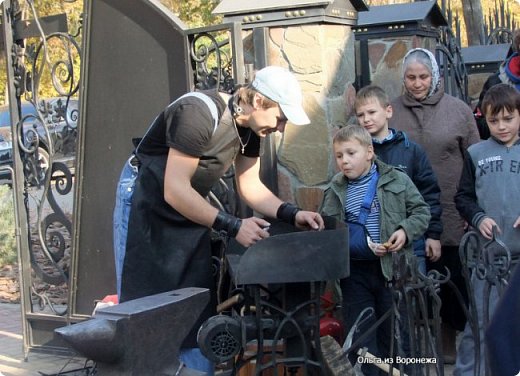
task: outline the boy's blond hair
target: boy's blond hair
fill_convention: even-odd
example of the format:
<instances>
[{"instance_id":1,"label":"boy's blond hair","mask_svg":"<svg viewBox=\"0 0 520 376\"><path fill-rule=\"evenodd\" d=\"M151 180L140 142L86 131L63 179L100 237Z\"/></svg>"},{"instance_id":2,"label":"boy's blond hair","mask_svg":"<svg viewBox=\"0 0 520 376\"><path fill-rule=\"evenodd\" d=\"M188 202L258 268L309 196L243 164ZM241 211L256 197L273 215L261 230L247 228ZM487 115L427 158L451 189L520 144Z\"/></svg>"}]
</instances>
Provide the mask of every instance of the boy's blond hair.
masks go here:
<instances>
[{"instance_id":1,"label":"boy's blond hair","mask_svg":"<svg viewBox=\"0 0 520 376\"><path fill-rule=\"evenodd\" d=\"M390 101L388 96L384 90L380 87L375 85L370 85L362 88L357 92L355 102L353 107L357 109L360 106L365 104L369 101L376 99L383 108L385 108L390 105Z\"/></svg>"},{"instance_id":2,"label":"boy's blond hair","mask_svg":"<svg viewBox=\"0 0 520 376\"><path fill-rule=\"evenodd\" d=\"M335 144L352 140L356 140L363 146L369 148L373 148L372 142L372 138L369 132L363 127L359 125L355 124L351 124L346 126L342 128L337 132L333 138L333 144ZM373 158L375 160L375 153Z\"/></svg>"}]
</instances>

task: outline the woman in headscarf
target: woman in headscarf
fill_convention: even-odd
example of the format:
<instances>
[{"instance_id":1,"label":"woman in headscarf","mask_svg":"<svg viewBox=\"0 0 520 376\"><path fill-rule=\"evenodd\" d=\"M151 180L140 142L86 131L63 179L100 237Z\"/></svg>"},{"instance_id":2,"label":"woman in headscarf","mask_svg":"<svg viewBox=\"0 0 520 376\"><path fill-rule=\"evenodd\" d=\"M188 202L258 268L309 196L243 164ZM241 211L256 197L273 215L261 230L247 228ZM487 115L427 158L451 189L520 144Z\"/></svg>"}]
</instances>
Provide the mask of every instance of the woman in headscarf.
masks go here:
<instances>
[{"instance_id":1,"label":"woman in headscarf","mask_svg":"<svg viewBox=\"0 0 520 376\"><path fill-rule=\"evenodd\" d=\"M433 54L428 50L416 47L406 54L403 61L403 76L404 94L392 101L393 115L389 122L390 127L404 131L416 142L424 148L431 163L441 189L441 197L443 232L440 240L427 239L426 254L431 260L441 254L440 261L429 266L444 272L444 265L450 269L452 280L465 295L465 287L457 248L464 233L464 222L455 207L454 198L457 188L457 184L463 165L463 154L468 146L479 141L478 130L470 107L463 101L445 93L440 77L438 65ZM463 311L454 293L444 284L441 289L444 352L446 361L452 363L455 359L455 330L463 330L465 322Z\"/></svg>"}]
</instances>

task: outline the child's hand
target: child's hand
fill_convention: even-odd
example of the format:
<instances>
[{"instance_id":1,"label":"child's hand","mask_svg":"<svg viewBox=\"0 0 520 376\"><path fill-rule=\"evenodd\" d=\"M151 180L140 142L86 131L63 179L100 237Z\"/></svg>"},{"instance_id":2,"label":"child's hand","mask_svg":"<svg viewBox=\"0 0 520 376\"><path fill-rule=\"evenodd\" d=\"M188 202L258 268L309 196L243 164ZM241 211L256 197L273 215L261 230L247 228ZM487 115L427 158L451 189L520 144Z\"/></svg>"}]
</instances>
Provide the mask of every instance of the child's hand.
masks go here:
<instances>
[{"instance_id":1,"label":"child's hand","mask_svg":"<svg viewBox=\"0 0 520 376\"><path fill-rule=\"evenodd\" d=\"M499 227L495 221L491 218L487 217L481 221L479 225L479 230L482 235L485 238L489 240L492 239L492 232L493 226L496 226L497 228L498 233L502 233Z\"/></svg>"},{"instance_id":2,"label":"child's hand","mask_svg":"<svg viewBox=\"0 0 520 376\"><path fill-rule=\"evenodd\" d=\"M403 229L399 229L392 234L386 243L383 244L389 253L390 252L396 252L402 249L406 242L407 238L405 231Z\"/></svg>"},{"instance_id":3,"label":"child's hand","mask_svg":"<svg viewBox=\"0 0 520 376\"><path fill-rule=\"evenodd\" d=\"M514 228L516 228L520 227L520 216L519 216L513 225Z\"/></svg>"},{"instance_id":4,"label":"child's hand","mask_svg":"<svg viewBox=\"0 0 520 376\"><path fill-rule=\"evenodd\" d=\"M368 236L367 239L369 246L374 254L379 257L381 257L387 254L387 249L383 244L377 243L372 242L370 238Z\"/></svg>"}]
</instances>

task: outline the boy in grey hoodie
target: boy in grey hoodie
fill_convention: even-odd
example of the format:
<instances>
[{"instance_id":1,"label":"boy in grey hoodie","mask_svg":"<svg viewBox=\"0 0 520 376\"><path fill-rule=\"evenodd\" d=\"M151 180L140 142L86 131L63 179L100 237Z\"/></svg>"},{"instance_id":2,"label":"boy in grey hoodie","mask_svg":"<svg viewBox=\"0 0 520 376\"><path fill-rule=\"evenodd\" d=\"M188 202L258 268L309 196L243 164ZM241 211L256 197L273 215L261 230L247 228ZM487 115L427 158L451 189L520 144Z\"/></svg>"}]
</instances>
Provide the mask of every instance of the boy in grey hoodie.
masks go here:
<instances>
[{"instance_id":1,"label":"boy in grey hoodie","mask_svg":"<svg viewBox=\"0 0 520 376\"><path fill-rule=\"evenodd\" d=\"M520 204L517 198L520 197L520 93L506 84L500 84L493 87L486 93L481 107L490 130L491 138L468 147L463 169L455 199L456 207L462 217L486 239L491 239L494 226L497 230L500 238L511 250L514 269L520 256ZM479 279L474 275L471 280L477 307L480 335L481 359L475 360L473 353L475 344L469 324L466 324L461 342L458 349L455 376L474 375L475 362L480 360L480 375L485 375L484 350L484 331L483 323L484 301L485 279ZM498 297L494 288L489 301L489 313L493 313Z\"/></svg>"}]
</instances>

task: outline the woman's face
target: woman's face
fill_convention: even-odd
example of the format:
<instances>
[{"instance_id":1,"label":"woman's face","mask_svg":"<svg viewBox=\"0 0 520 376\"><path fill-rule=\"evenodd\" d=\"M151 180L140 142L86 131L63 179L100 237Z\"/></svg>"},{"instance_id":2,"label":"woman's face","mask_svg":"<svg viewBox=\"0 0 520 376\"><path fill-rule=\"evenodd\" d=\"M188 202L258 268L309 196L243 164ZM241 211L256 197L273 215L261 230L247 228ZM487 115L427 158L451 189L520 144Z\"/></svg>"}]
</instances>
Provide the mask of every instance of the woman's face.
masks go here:
<instances>
[{"instance_id":1,"label":"woman's face","mask_svg":"<svg viewBox=\"0 0 520 376\"><path fill-rule=\"evenodd\" d=\"M425 99L430 89L432 82L432 76L430 72L426 66L420 63L416 62L411 62L408 66L405 72L404 79L404 84L406 89L415 99L419 101Z\"/></svg>"}]
</instances>

